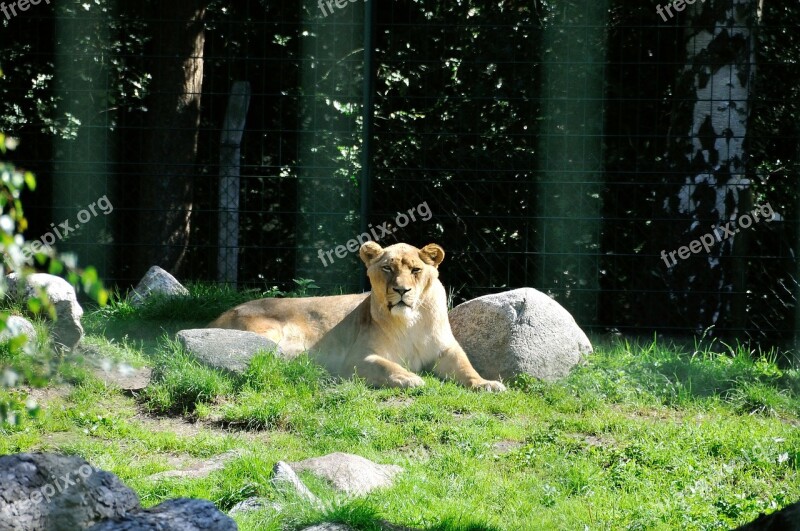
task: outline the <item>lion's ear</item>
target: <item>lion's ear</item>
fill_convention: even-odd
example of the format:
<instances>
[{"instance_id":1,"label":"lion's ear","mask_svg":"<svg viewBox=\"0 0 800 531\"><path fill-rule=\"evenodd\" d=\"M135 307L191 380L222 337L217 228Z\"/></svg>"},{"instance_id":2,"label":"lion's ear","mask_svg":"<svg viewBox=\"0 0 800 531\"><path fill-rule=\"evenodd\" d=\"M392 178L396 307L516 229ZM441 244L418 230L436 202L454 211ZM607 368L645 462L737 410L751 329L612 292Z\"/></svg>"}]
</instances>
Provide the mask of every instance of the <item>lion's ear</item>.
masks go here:
<instances>
[{"instance_id":1,"label":"lion's ear","mask_svg":"<svg viewBox=\"0 0 800 531\"><path fill-rule=\"evenodd\" d=\"M419 254L421 259L428 264L438 268L438 265L444 260L445 252L441 246L432 243L427 245L421 249Z\"/></svg>"},{"instance_id":2,"label":"lion's ear","mask_svg":"<svg viewBox=\"0 0 800 531\"><path fill-rule=\"evenodd\" d=\"M383 248L375 242L371 241L366 241L361 247L359 251L359 255L367 267L376 259L381 256L383 252Z\"/></svg>"}]
</instances>

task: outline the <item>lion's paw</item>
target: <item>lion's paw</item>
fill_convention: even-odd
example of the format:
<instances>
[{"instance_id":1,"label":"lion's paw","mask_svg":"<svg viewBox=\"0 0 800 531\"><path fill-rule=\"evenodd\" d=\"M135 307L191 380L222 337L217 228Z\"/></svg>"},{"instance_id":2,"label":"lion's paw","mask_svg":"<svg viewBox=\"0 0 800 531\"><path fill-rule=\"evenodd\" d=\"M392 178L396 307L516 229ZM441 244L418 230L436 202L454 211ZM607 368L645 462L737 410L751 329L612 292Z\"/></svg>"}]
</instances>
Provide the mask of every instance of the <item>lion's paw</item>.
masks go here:
<instances>
[{"instance_id":1,"label":"lion's paw","mask_svg":"<svg viewBox=\"0 0 800 531\"><path fill-rule=\"evenodd\" d=\"M483 380L473 385L473 388L477 390L492 392L502 392L507 390L505 386L501 382L497 381Z\"/></svg>"},{"instance_id":2,"label":"lion's paw","mask_svg":"<svg viewBox=\"0 0 800 531\"><path fill-rule=\"evenodd\" d=\"M395 374L390 377L391 382L394 386L404 388L412 388L424 386L425 384L424 380L419 376L410 372L409 374Z\"/></svg>"}]
</instances>

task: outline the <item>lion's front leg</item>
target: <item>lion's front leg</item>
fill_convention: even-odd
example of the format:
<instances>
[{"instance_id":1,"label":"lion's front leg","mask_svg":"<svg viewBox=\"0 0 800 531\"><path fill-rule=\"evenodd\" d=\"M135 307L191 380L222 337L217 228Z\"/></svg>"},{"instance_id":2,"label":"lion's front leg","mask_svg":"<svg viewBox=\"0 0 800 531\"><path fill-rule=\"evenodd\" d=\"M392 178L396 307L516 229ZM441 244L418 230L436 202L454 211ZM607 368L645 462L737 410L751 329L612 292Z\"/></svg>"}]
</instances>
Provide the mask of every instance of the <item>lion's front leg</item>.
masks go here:
<instances>
[{"instance_id":1,"label":"lion's front leg","mask_svg":"<svg viewBox=\"0 0 800 531\"><path fill-rule=\"evenodd\" d=\"M466 354L458 343L443 350L440 354L433 370L439 377L454 380L468 388L489 391L505 391L506 387L501 382L488 380L481 377L473 367Z\"/></svg>"},{"instance_id":2,"label":"lion's front leg","mask_svg":"<svg viewBox=\"0 0 800 531\"><path fill-rule=\"evenodd\" d=\"M381 387L394 387L409 388L423 386L425 381L419 376L407 370L398 364L378 355L373 354L368 356L356 366L356 372L359 377L363 377L369 385Z\"/></svg>"}]
</instances>

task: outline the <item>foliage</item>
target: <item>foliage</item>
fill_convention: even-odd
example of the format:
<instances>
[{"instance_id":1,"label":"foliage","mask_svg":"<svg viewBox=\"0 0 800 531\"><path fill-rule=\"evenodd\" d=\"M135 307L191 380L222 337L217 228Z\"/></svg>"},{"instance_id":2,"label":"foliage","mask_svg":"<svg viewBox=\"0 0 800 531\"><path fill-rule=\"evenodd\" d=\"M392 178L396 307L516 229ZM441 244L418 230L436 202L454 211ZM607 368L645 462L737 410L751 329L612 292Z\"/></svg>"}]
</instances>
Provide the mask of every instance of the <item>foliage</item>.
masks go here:
<instances>
[{"instance_id":1,"label":"foliage","mask_svg":"<svg viewBox=\"0 0 800 531\"><path fill-rule=\"evenodd\" d=\"M94 269L90 267L82 270L70 266L49 249L41 248L37 249L27 246L21 233L28 227L21 200L24 189L35 190L36 180L32 173L19 170L11 163L0 159L0 208L0 249L3 259L0 269L0 298L5 299L8 295L10 287L6 273L13 272L18 276L16 282L23 282L29 273L35 272L34 265L46 266L48 273L55 274L65 273L71 284L81 284L85 292L103 305L108 297ZM22 335L8 338L0 342L0 366L1 374L0 387L16 387L24 383L41 386L51 372L50 345L46 342ZM22 402L10 395L4 400L0 398L0 425L7 422L17 424L20 420L20 410L27 409L29 414L34 414L39 410L35 402ZM35 315L44 314L54 319L55 311L42 290L27 299L27 311ZM7 151L17 145L14 139L0 132L0 153L5 156ZM6 321L11 312L3 310L0 314L0 332L6 331Z\"/></svg>"},{"instance_id":2,"label":"foliage","mask_svg":"<svg viewBox=\"0 0 800 531\"><path fill-rule=\"evenodd\" d=\"M0 77L0 129L16 136L34 129L49 138L75 139L82 127L107 127L112 130L117 127L122 113L144 109L144 100L151 76L134 58L142 52L147 39L141 19L120 8L115 0L99 0L84 2L74 0L40 7L10 21L5 31L13 35L27 36L36 35L36 39L4 39L0 46L0 54L6 66L6 77ZM79 77L87 89L77 93L65 93L62 87L69 86L69 77ZM51 18L46 31L39 30L50 15L63 19L73 25L57 29ZM96 104L105 110L99 115L80 114L76 109L92 109ZM53 49L59 50L55 56L48 52Z\"/></svg>"}]
</instances>

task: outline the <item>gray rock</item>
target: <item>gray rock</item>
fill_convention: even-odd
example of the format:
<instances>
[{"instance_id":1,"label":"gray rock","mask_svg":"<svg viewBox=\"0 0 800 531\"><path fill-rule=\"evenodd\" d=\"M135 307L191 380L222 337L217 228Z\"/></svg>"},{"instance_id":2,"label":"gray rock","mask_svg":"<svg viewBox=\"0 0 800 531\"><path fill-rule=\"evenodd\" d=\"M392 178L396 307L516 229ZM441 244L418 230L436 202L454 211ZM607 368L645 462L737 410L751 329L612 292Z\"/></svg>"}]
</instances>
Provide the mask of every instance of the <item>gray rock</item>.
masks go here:
<instances>
[{"instance_id":1,"label":"gray rock","mask_svg":"<svg viewBox=\"0 0 800 531\"><path fill-rule=\"evenodd\" d=\"M12 315L7 318L6 323L6 327L0 333L0 342L6 341L24 334L27 338L29 342L36 338L36 331L34 325L26 319L22 317Z\"/></svg>"},{"instance_id":2,"label":"gray rock","mask_svg":"<svg viewBox=\"0 0 800 531\"><path fill-rule=\"evenodd\" d=\"M451 310L449 318L454 336L464 349L476 370L486 379L511 379L520 374L528 374L546 381L554 381L567 375L592 349L591 343L570 314L558 303L543 293L531 288L523 288L506 292L484 296L466 302Z\"/></svg>"},{"instance_id":3,"label":"gray rock","mask_svg":"<svg viewBox=\"0 0 800 531\"><path fill-rule=\"evenodd\" d=\"M253 332L225 329L203 328L205 329L191 329L179 331L176 336L186 352L192 355L202 363L214 368L226 370L236 374L243 374L247 369L250 362L258 351L278 351L277 345L270 340Z\"/></svg>"},{"instance_id":4,"label":"gray rock","mask_svg":"<svg viewBox=\"0 0 800 531\"><path fill-rule=\"evenodd\" d=\"M91 527L86 531L237 531L238 527L234 520L220 511L210 501L194 499L180 498L166 501L156 506L146 510L142 510L124 517L105 521Z\"/></svg>"},{"instance_id":5,"label":"gray rock","mask_svg":"<svg viewBox=\"0 0 800 531\"><path fill-rule=\"evenodd\" d=\"M286 492L287 489L296 494L301 498L306 500L316 505L320 504L319 499L309 490L291 467L283 461L278 461L273 468L273 476L271 480L272 485L279 491Z\"/></svg>"},{"instance_id":6,"label":"gray rock","mask_svg":"<svg viewBox=\"0 0 800 531\"><path fill-rule=\"evenodd\" d=\"M43 290L55 308L56 321L53 325L52 334L54 340L61 348L73 349L84 335L81 320L84 311L78 303L74 288L65 280L57 276L41 273L29 275L25 278L25 284L24 288L20 286L21 282L17 273L12 273L7 277L10 295L26 300L36 295L38 290Z\"/></svg>"},{"instance_id":7,"label":"gray rock","mask_svg":"<svg viewBox=\"0 0 800 531\"><path fill-rule=\"evenodd\" d=\"M189 295L188 290L172 275L158 266L152 266L140 281L129 297L130 303L134 306L141 306L145 300L155 294L171 297L178 296L185 296Z\"/></svg>"},{"instance_id":8,"label":"gray rock","mask_svg":"<svg viewBox=\"0 0 800 531\"><path fill-rule=\"evenodd\" d=\"M227 513L232 516L239 514L269 509L275 512L278 512L282 510L280 505L271 501L270 499L261 497L250 497L234 505Z\"/></svg>"},{"instance_id":9,"label":"gray rock","mask_svg":"<svg viewBox=\"0 0 800 531\"><path fill-rule=\"evenodd\" d=\"M290 465L295 472L308 471L317 476L330 481L335 489L350 495L364 495L376 488L392 486L394 477L403 471L401 467L394 465L381 465L357 455L342 453L333 453L325 456L307 459Z\"/></svg>"},{"instance_id":10,"label":"gray rock","mask_svg":"<svg viewBox=\"0 0 800 531\"><path fill-rule=\"evenodd\" d=\"M156 480L168 478L197 479L206 477L212 473L223 469L229 460L239 456L239 451L229 451L206 460L194 460L184 463L180 470L169 470L152 474L146 478L150 480Z\"/></svg>"},{"instance_id":11,"label":"gray rock","mask_svg":"<svg viewBox=\"0 0 800 531\"><path fill-rule=\"evenodd\" d=\"M109 518L122 517L140 508L138 496L121 482L114 474L93 468L87 461L78 457L39 453L25 453L0 456L0 531L73 531L82 529Z\"/></svg>"}]
</instances>

